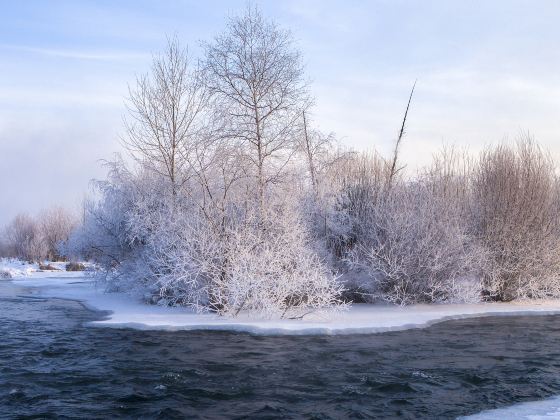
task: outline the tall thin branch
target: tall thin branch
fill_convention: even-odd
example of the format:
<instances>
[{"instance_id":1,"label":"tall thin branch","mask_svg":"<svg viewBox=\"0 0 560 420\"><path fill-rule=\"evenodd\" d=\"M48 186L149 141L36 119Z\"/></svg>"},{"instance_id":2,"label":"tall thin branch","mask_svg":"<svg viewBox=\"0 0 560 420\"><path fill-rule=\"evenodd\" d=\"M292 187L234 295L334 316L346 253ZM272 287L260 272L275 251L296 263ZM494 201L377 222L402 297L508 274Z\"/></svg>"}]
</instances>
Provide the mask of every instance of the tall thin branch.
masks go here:
<instances>
[{"instance_id":1,"label":"tall thin branch","mask_svg":"<svg viewBox=\"0 0 560 420\"><path fill-rule=\"evenodd\" d=\"M391 188L395 175L403 168L397 168L397 166L399 151L400 146L405 133L405 127L410 107L416 84L417 80L415 80L409 98L400 130L398 137L396 141L389 175L388 184L389 188Z\"/></svg>"}]
</instances>

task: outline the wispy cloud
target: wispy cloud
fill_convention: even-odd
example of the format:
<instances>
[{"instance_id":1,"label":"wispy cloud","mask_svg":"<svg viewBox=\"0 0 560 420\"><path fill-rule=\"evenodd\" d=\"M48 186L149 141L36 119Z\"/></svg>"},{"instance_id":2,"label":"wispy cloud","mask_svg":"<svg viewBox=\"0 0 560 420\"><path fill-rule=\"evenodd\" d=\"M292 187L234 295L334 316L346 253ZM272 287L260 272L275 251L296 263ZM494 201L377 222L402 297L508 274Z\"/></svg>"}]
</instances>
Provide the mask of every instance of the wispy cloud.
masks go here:
<instances>
[{"instance_id":1,"label":"wispy cloud","mask_svg":"<svg viewBox=\"0 0 560 420\"><path fill-rule=\"evenodd\" d=\"M45 56L81 60L117 61L142 60L148 59L151 55L150 53L126 51L82 51L67 49L63 49L36 47L17 45L0 45L0 50L5 50L22 53L36 54Z\"/></svg>"}]
</instances>

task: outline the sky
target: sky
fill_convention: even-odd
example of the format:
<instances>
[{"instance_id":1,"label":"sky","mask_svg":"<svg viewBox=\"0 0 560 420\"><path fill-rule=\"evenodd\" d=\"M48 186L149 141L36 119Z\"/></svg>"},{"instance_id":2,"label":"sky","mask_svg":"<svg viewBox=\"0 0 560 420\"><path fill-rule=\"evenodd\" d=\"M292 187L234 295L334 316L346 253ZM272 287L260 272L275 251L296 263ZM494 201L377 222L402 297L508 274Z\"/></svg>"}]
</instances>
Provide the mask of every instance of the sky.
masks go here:
<instances>
[{"instance_id":1,"label":"sky","mask_svg":"<svg viewBox=\"0 0 560 420\"><path fill-rule=\"evenodd\" d=\"M323 132L334 132L342 144L361 150L375 149L388 155L396 138L412 84L417 80L401 157L410 172L429 163L432 155L448 144L476 152L491 144L513 141L527 131L560 161L560 59L560 1L506 1L302 0L252 1L281 26L292 31L301 52L316 104L313 110L313 121ZM0 226L20 212L34 214L55 204L77 209L90 188L92 179L101 179L106 175L102 162L123 151L119 139L124 133L122 120L126 112L125 101L130 83L148 70L152 56L165 46L167 37L176 35L195 58L201 55L200 41L209 40L223 30L228 16L242 12L247 1L135 0L30 0L22 1L0 0Z\"/></svg>"}]
</instances>

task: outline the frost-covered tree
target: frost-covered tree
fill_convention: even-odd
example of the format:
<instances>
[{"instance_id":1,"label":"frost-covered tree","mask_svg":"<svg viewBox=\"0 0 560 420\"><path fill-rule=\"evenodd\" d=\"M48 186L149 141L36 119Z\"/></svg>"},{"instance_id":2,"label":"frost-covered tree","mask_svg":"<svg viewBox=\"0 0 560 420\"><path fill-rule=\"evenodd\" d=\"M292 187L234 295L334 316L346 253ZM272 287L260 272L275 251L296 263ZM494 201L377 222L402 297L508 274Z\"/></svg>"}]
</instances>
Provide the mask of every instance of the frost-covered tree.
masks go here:
<instances>
[{"instance_id":1,"label":"frost-covered tree","mask_svg":"<svg viewBox=\"0 0 560 420\"><path fill-rule=\"evenodd\" d=\"M304 166L306 167L314 198L319 199L321 194L325 192L325 187L321 182L325 175L327 169L334 161L332 154L335 139L333 133L326 135L311 126L308 114L305 110L302 113L302 132L300 135L300 141L299 148L305 162Z\"/></svg>"},{"instance_id":2,"label":"frost-covered tree","mask_svg":"<svg viewBox=\"0 0 560 420\"><path fill-rule=\"evenodd\" d=\"M191 63L186 50L182 48L178 40L174 38L168 41L167 47L163 54L155 56L150 73L137 78L136 85L129 89L129 116L126 121L127 134L122 140L135 159L159 174L171 185L170 191L174 197L184 185L190 175L188 161L193 149L202 136L206 126L204 113L208 102L208 94L197 70Z\"/></svg>"},{"instance_id":3,"label":"frost-covered tree","mask_svg":"<svg viewBox=\"0 0 560 420\"><path fill-rule=\"evenodd\" d=\"M246 156L248 173L255 181L256 198L260 209L264 211L267 186L280 181L285 169L297 147L297 140L301 129L300 122L302 112L309 106L309 99L303 75L303 68L299 52L294 47L291 34L263 16L258 9L247 8L244 14L231 18L225 31L212 42L204 44L206 53L205 66L205 78L207 86L227 122L221 136L236 143Z\"/></svg>"},{"instance_id":4,"label":"frost-covered tree","mask_svg":"<svg viewBox=\"0 0 560 420\"><path fill-rule=\"evenodd\" d=\"M76 219L71 213L62 207L58 206L44 211L38 216L39 229L42 240L46 249L46 258L54 262L62 257L60 252L61 248L68 239L76 224Z\"/></svg>"},{"instance_id":5,"label":"frost-covered tree","mask_svg":"<svg viewBox=\"0 0 560 420\"><path fill-rule=\"evenodd\" d=\"M44 258L46 254L46 247L41 235L40 226L33 217L23 213L17 215L6 227L4 233L8 246L11 250L13 256L29 261L38 261Z\"/></svg>"},{"instance_id":6,"label":"frost-covered tree","mask_svg":"<svg viewBox=\"0 0 560 420\"><path fill-rule=\"evenodd\" d=\"M142 243L131 235L135 227L130 224L129 217L137 197L148 192L140 184L144 183L141 176L137 178L126 168L121 160L108 163L108 176L106 181L95 181L94 186L97 199L86 201L84 211L84 218L81 224L70 236L65 254L94 260L103 268L106 274L110 274L115 270L130 261L132 267L135 263L135 257L138 253L137 249Z\"/></svg>"}]
</instances>

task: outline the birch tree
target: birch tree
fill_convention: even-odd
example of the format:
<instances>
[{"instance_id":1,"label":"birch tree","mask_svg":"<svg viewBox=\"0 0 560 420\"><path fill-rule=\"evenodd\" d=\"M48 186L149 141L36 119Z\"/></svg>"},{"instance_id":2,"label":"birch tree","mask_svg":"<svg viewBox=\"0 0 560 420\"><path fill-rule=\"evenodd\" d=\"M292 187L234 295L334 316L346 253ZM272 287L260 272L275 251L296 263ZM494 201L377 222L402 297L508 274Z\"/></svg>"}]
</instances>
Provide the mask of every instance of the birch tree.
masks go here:
<instances>
[{"instance_id":1,"label":"birch tree","mask_svg":"<svg viewBox=\"0 0 560 420\"><path fill-rule=\"evenodd\" d=\"M297 140L302 112L310 103L303 75L303 68L299 52L295 48L291 34L264 18L258 9L247 9L243 15L231 19L225 32L215 38L213 42L204 44L206 55L205 65L207 86L215 98L224 115L230 121L223 137L238 144L248 157L250 175L256 180L256 197L261 214L263 210L267 185L278 182L296 149Z\"/></svg>"},{"instance_id":2,"label":"birch tree","mask_svg":"<svg viewBox=\"0 0 560 420\"><path fill-rule=\"evenodd\" d=\"M168 41L167 47L163 54L154 57L151 72L137 78L135 87L129 89L129 107L130 115L126 122L127 134L122 142L137 160L150 165L152 169L169 180L171 193L175 197L188 178L188 156L192 149L194 143L204 127L202 115L208 100L208 96L199 76L199 72L191 65L187 51L183 49L177 39L173 38Z\"/></svg>"}]
</instances>

